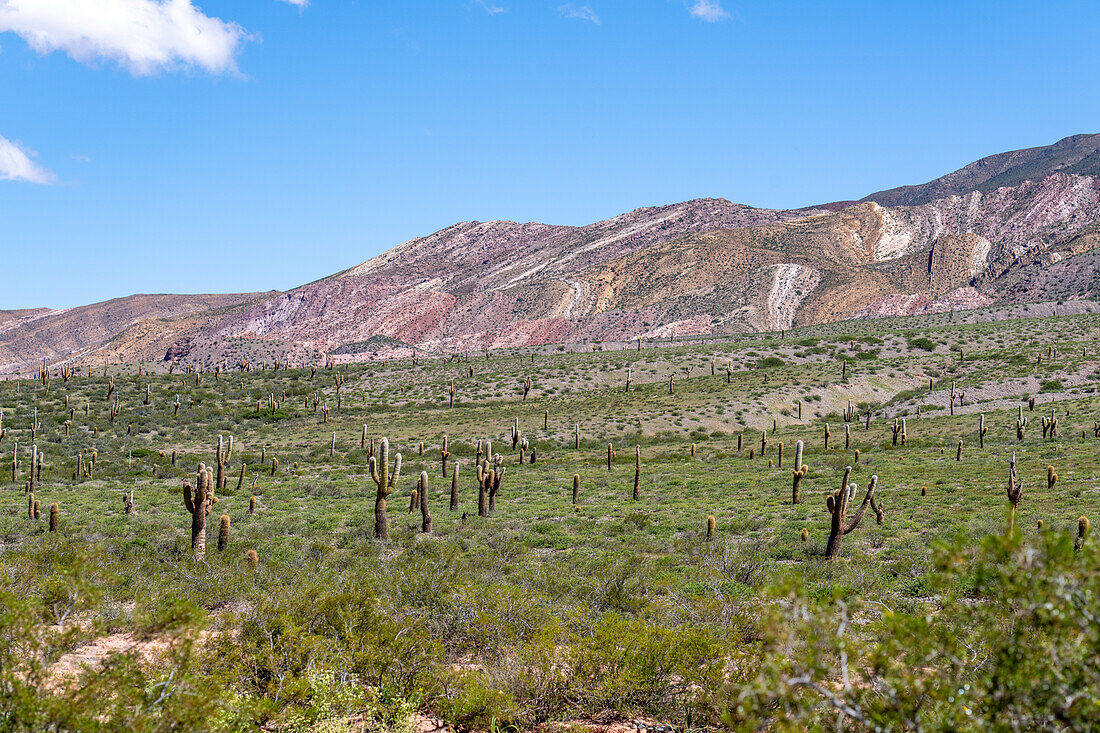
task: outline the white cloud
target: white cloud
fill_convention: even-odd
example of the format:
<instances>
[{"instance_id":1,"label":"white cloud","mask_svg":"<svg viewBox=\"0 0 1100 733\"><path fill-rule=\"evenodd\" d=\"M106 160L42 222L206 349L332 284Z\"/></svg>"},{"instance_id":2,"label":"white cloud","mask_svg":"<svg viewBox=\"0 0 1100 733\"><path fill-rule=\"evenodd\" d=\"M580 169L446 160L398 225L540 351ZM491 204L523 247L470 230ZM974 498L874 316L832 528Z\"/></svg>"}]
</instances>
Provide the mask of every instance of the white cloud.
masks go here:
<instances>
[{"instance_id":1,"label":"white cloud","mask_svg":"<svg viewBox=\"0 0 1100 733\"><path fill-rule=\"evenodd\" d=\"M198 67L213 73L236 71L236 55L240 45L251 38L238 24L206 16L188 0L0 0L0 31L14 32L23 38L31 48L43 54L61 50L77 61L88 63L101 59L115 61L135 75L148 75L163 69Z\"/></svg>"},{"instance_id":2,"label":"white cloud","mask_svg":"<svg viewBox=\"0 0 1100 733\"><path fill-rule=\"evenodd\" d=\"M0 180L15 181L24 181L44 185L56 183L58 179L54 173L38 165L31 159L36 153L0 136Z\"/></svg>"},{"instance_id":3,"label":"white cloud","mask_svg":"<svg viewBox=\"0 0 1100 733\"><path fill-rule=\"evenodd\" d=\"M564 17L578 19L590 22L600 26L600 19L594 10L588 6L578 6L573 3L568 3L557 8Z\"/></svg>"},{"instance_id":4,"label":"white cloud","mask_svg":"<svg viewBox=\"0 0 1100 733\"><path fill-rule=\"evenodd\" d=\"M309 0L282 0L285 2L295 5L299 7L305 7L309 5Z\"/></svg>"},{"instance_id":5,"label":"white cloud","mask_svg":"<svg viewBox=\"0 0 1100 733\"><path fill-rule=\"evenodd\" d=\"M491 3L486 0L474 0L474 2L489 14L494 15L505 12L504 8Z\"/></svg>"},{"instance_id":6,"label":"white cloud","mask_svg":"<svg viewBox=\"0 0 1100 733\"><path fill-rule=\"evenodd\" d=\"M706 22L715 22L729 17L729 13L721 5L720 0L695 0L690 8L691 15Z\"/></svg>"}]
</instances>

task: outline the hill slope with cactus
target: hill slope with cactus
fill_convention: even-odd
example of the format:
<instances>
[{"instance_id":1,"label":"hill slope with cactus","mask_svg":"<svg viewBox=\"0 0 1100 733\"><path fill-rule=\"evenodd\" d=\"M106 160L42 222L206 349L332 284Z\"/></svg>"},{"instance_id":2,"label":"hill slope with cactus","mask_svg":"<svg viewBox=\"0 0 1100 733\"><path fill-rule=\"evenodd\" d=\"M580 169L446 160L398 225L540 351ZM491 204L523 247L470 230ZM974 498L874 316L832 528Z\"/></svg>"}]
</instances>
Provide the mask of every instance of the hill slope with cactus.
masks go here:
<instances>
[{"instance_id":1,"label":"hill slope with cactus","mask_svg":"<svg viewBox=\"0 0 1100 733\"><path fill-rule=\"evenodd\" d=\"M168 359L196 364L317 360L332 352L350 360L378 358L415 348L435 352L769 331L854 318L922 314L978 308L1003 303L1075 301L1061 312L1092 310L1100 292L1093 265L1100 238L1100 178L1095 178L1100 136L1081 134L1050 146L992 156L923 186L883 192L861 202L788 210L759 209L719 199L700 199L667 206L643 208L583 227L500 221L460 223L406 243L347 270L284 293L217 296L141 296L65 311L21 311L0 313L0 373L30 368L41 362Z\"/></svg>"}]
</instances>

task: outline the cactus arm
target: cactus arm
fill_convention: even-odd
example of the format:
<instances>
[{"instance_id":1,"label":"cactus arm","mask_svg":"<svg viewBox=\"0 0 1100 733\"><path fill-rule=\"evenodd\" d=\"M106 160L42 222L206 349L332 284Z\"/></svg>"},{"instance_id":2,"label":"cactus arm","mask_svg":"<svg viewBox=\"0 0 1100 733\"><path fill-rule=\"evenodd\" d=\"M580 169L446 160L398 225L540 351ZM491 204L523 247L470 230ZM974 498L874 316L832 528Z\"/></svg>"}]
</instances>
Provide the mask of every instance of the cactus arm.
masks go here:
<instances>
[{"instance_id":1,"label":"cactus arm","mask_svg":"<svg viewBox=\"0 0 1100 733\"><path fill-rule=\"evenodd\" d=\"M864 498L858 510L844 528L844 535L853 531L858 527L866 512L873 500L877 486L878 478L875 474L871 479ZM877 510L876 515L881 514Z\"/></svg>"},{"instance_id":2,"label":"cactus arm","mask_svg":"<svg viewBox=\"0 0 1100 733\"><path fill-rule=\"evenodd\" d=\"M389 480L387 493L391 492L395 487L400 476L402 465L402 454L398 452L395 456L395 463L393 473Z\"/></svg>"}]
</instances>

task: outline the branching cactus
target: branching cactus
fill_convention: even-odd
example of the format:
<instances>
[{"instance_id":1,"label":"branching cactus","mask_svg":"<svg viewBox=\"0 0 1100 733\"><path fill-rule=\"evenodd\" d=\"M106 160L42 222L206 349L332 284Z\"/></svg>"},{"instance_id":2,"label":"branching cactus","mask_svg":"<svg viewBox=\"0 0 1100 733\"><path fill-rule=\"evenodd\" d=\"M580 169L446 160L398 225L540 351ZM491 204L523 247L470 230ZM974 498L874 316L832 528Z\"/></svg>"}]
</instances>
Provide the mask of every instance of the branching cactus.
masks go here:
<instances>
[{"instance_id":1,"label":"branching cactus","mask_svg":"<svg viewBox=\"0 0 1100 733\"><path fill-rule=\"evenodd\" d=\"M1021 404L1018 408L1018 417L1016 423L1016 432L1018 441L1023 442L1025 438L1025 433L1028 422L1028 418L1023 413L1023 408Z\"/></svg>"},{"instance_id":2,"label":"branching cactus","mask_svg":"<svg viewBox=\"0 0 1100 733\"><path fill-rule=\"evenodd\" d=\"M521 433L519 425L519 418L516 417L511 427L510 434L513 451L517 450L521 437Z\"/></svg>"},{"instance_id":3,"label":"branching cactus","mask_svg":"<svg viewBox=\"0 0 1100 733\"><path fill-rule=\"evenodd\" d=\"M494 481L494 472L489 461L483 459L478 465L476 471L476 476L479 491L478 498L478 516L483 517L489 516L488 497Z\"/></svg>"},{"instance_id":4,"label":"branching cactus","mask_svg":"<svg viewBox=\"0 0 1100 733\"><path fill-rule=\"evenodd\" d=\"M212 471L203 463L199 463L195 488L186 480L183 487L183 495L185 507L192 517L191 540L192 552L197 559L201 559L205 555L206 537L206 521L213 505L213 478Z\"/></svg>"},{"instance_id":5,"label":"branching cactus","mask_svg":"<svg viewBox=\"0 0 1100 733\"><path fill-rule=\"evenodd\" d=\"M808 473L808 466L803 464L803 458L804 444L802 440L796 441L795 456L795 467L793 471L792 494L792 504L800 504L800 490L802 481Z\"/></svg>"},{"instance_id":6,"label":"branching cactus","mask_svg":"<svg viewBox=\"0 0 1100 733\"><path fill-rule=\"evenodd\" d=\"M1043 437L1053 439L1057 436L1058 420L1055 409L1052 407L1050 417L1043 416L1042 419Z\"/></svg>"},{"instance_id":7,"label":"branching cactus","mask_svg":"<svg viewBox=\"0 0 1100 733\"><path fill-rule=\"evenodd\" d=\"M1056 484L1058 479L1058 475L1052 465L1048 465L1047 470L1047 484L1048 490L1053 490Z\"/></svg>"},{"instance_id":8,"label":"branching cactus","mask_svg":"<svg viewBox=\"0 0 1100 733\"><path fill-rule=\"evenodd\" d=\"M495 507L496 499L500 491L504 474L506 470L502 463L504 457L498 454L494 460L494 467L491 473L491 483L489 487L488 508L490 514L495 511Z\"/></svg>"},{"instance_id":9,"label":"branching cactus","mask_svg":"<svg viewBox=\"0 0 1100 733\"><path fill-rule=\"evenodd\" d=\"M1022 498L1022 481L1017 479L1016 458L1015 452L1013 452L1010 462L1007 489L1007 495L1010 505L1008 534L1011 536L1014 532L1016 510L1018 505Z\"/></svg>"},{"instance_id":10,"label":"branching cactus","mask_svg":"<svg viewBox=\"0 0 1100 733\"><path fill-rule=\"evenodd\" d=\"M826 506L832 517L830 535L826 546L825 557L831 560L839 555L843 537L857 529L869 506L874 510L879 525L884 523L884 512L877 503L875 495L878 481L877 475L872 477L863 500L855 515L849 520L846 515L851 501L859 487L854 483L848 483L852 468L847 466L840 488L826 499Z\"/></svg>"},{"instance_id":11,"label":"branching cactus","mask_svg":"<svg viewBox=\"0 0 1100 733\"><path fill-rule=\"evenodd\" d=\"M375 507L375 537L384 540L388 538L388 527L386 513L386 498L391 494L399 479L402 465L402 457L400 453L396 453L392 474L389 464L389 443L387 438L381 438L378 459L372 456L369 461L370 474L377 487Z\"/></svg>"}]
</instances>

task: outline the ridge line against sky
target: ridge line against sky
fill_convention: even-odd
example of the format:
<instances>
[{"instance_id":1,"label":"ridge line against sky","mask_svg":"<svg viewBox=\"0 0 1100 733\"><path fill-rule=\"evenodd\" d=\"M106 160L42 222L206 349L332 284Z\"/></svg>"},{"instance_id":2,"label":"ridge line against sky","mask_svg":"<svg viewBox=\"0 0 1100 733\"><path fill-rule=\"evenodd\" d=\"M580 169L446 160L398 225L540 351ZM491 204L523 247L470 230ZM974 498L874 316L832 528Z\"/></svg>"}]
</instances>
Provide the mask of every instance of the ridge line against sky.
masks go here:
<instances>
[{"instance_id":1,"label":"ridge line against sky","mask_svg":"<svg viewBox=\"0 0 1100 733\"><path fill-rule=\"evenodd\" d=\"M860 198L870 191L924 182L989 154L1044 144L1092 128L1100 109L1086 31L1100 21L1096 4L1070 1L1050 10L1012 1L989 9L934 1L917 8L885 8L875 2L784 6L728 0L413 0L364 3L332 0L260 0L244 5L226 0L0 0L0 202L10 214L4 235L13 250L0 307L69 306L135 292L219 292L284 289L345 269L402 242L459 221L504 219L582 225L645 206L713 196L774 209ZM47 290L18 277L43 252L59 253ZM196 276L181 265L183 255L219 264Z\"/></svg>"}]
</instances>

